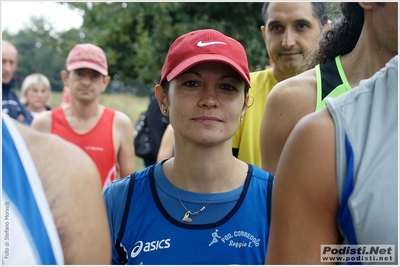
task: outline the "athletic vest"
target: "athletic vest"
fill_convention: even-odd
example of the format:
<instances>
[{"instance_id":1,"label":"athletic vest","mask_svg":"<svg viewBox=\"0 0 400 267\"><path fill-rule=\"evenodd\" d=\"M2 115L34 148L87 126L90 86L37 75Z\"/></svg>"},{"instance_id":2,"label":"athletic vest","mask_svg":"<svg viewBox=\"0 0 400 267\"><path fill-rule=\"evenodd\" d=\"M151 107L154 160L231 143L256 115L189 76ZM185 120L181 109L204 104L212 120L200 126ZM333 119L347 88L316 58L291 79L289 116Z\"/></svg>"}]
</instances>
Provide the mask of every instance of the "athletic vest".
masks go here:
<instances>
[{"instance_id":1,"label":"athletic vest","mask_svg":"<svg viewBox=\"0 0 400 267\"><path fill-rule=\"evenodd\" d=\"M250 107L247 109L243 119L240 123L239 127L232 139L232 149L238 149L238 153L237 158L247 163L261 167L260 136L260 131L262 119L267 99L273 87L278 83L274 76L273 76L272 68L270 69L250 73L251 85L249 92L250 97L249 102Z\"/></svg>"},{"instance_id":2,"label":"athletic vest","mask_svg":"<svg viewBox=\"0 0 400 267\"><path fill-rule=\"evenodd\" d=\"M213 223L201 224L185 223L181 221L181 215L178 219L170 215L164 205L167 205L182 209L180 203L175 199L170 203L161 202L157 192L157 187L154 175L154 168L161 168L161 162L136 173L136 177L124 234L120 243L127 256L128 264L263 264L265 261L269 232L270 195L274 176L250 164L248 174L242 190L237 200L225 216ZM130 178L125 178L114 182L108 187L103 192L107 209L113 246L112 253L112 264L119 264L119 256L115 247L124 213L125 203L127 197ZM208 208L197 216L209 215ZM217 200L222 195L227 193L220 193L213 202Z\"/></svg>"},{"instance_id":3,"label":"athletic vest","mask_svg":"<svg viewBox=\"0 0 400 267\"><path fill-rule=\"evenodd\" d=\"M359 87L352 90L348 93L335 99L327 99L327 106L334 120L336 132L337 189L340 203L338 221L344 244L352 244L395 245L395 265L398 261L398 120L398 56L395 56L386 66L369 79L361 81Z\"/></svg>"},{"instance_id":4,"label":"athletic vest","mask_svg":"<svg viewBox=\"0 0 400 267\"><path fill-rule=\"evenodd\" d=\"M51 265L64 264L64 258L60 240L52 214L40 179L34 163L23 139L18 130L7 114L2 114L2 180L1 233L2 263L6 265Z\"/></svg>"},{"instance_id":5,"label":"athletic vest","mask_svg":"<svg viewBox=\"0 0 400 267\"><path fill-rule=\"evenodd\" d=\"M89 131L83 134L75 132L71 127L66 119L63 109L60 107L52 110L52 119L51 132L70 142L75 144L85 151L90 156L97 166L101 176L102 184L104 188L111 182L115 180L117 176L117 168L116 159L113 142L113 129L114 111L108 108L104 108L104 111L98 123Z\"/></svg>"},{"instance_id":6,"label":"athletic vest","mask_svg":"<svg viewBox=\"0 0 400 267\"><path fill-rule=\"evenodd\" d=\"M347 79L345 74L340 60L341 56L337 56L335 59L323 64L315 66L317 85L317 93L316 112L326 106L324 99L328 97L334 98L352 89Z\"/></svg>"}]
</instances>

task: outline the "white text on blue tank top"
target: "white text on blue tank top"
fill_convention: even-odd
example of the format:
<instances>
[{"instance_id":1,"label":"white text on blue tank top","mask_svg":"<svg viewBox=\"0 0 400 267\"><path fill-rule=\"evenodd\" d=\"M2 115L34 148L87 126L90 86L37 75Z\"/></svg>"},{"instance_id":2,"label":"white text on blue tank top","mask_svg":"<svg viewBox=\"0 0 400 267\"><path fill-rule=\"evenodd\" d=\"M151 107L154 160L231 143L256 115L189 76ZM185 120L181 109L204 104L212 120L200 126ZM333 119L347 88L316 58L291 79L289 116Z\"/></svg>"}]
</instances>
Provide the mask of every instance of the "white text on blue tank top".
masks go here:
<instances>
[{"instance_id":1,"label":"white text on blue tank top","mask_svg":"<svg viewBox=\"0 0 400 267\"><path fill-rule=\"evenodd\" d=\"M133 258L137 257L141 252L143 249L143 252L150 252L155 251L161 249L167 249L171 247L170 243L171 239L167 239L157 240L148 242L138 241L135 243L130 255L132 259Z\"/></svg>"},{"instance_id":2,"label":"white text on blue tank top","mask_svg":"<svg viewBox=\"0 0 400 267\"><path fill-rule=\"evenodd\" d=\"M260 244L260 239L256 237L252 234L246 231L237 230L232 232L226 233L220 236L217 229L212 232L210 237L211 241L207 246L212 246L217 243L224 244L230 247L238 249L242 249L246 248L250 249L254 247L258 247ZM142 251L145 253L152 252L164 249L167 249L171 247L171 238L158 240L150 241L137 241L134 246L130 254L131 258L136 258Z\"/></svg>"},{"instance_id":3,"label":"white text on blue tank top","mask_svg":"<svg viewBox=\"0 0 400 267\"><path fill-rule=\"evenodd\" d=\"M225 233L224 235L218 234L218 229L217 229L210 235L212 236L212 240L209 244L208 246L211 246L220 241L224 244L229 245L227 246L238 248L238 249L245 248L249 248L258 247L260 244L260 238L255 237L254 235L246 231L239 230L231 232L232 233Z\"/></svg>"}]
</instances>

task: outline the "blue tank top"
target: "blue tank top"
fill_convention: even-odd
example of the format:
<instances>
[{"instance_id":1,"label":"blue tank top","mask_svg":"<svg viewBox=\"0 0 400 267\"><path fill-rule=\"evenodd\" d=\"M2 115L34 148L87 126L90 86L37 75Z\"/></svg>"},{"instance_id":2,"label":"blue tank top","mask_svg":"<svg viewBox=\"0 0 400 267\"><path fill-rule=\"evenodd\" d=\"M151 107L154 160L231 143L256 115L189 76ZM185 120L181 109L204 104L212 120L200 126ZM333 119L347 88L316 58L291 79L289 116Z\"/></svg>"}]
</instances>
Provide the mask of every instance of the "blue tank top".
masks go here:
<instances>
[{"instance_id":1,"label":"blue tank top","mask_svg":"<svg viewBox=\"0 0 400 267\"><path fill-rule=\"evenodd\" d=\"M336 158L337 188L340 205L338 215L338 223L344 244L355 245L359 244L366 245L395 245L395 262L390 264L397 264L398 260L398 111L398 56L395 56L386 66L369 79L361 81L359 87L335 99L327 99L326 103L335 123L336 135Z\"/></svg>"},{"instance_id":2,"label":"blue tank top","mask_svg":"<svg viewBox=\"0 0 400 267\"><path fill-rule=\"evenodd\" d=\"M157 183L166 183L159 176L162 162L136 173L135 184L124 236L121 241L128 258L128 264L250 264L263 264L265 260L269 233L268 213L270 206L270 194L266 193L272 188L273 176L253 165L249 165L247 177L243 188L220 194L213 201L214 205L210 204L205 211L193 217L193 223L186 223L181 221L184 211L175 196L170 197L170 203L164 203L167 198L161 194L172 194L168 188L159 189ZM114 182L103 192L106 204L113 244L112 263L119 264L119 257L114 244L119 233L128 190L129 178L125 178ZM201 223L196 223L196 218L207 212L213 213L212 209L218 209L219 206L222 210L223 216L215 217L216 221ZM172 206L179 210L175 213L170 211Z\"/></svg>"},{"instance_id":3,"label":"blue tank top","mask_svg":"<svg viewBox=\"0 0 400 267\"><path fill-rule=\"evenodd\" d=\"M29 152L18 130L11 120L11 118L4 113L2 119L2 205L1 209L2 247L2 260L3 264L12 265L25 265L64 264L63 253L58 233L55 224L41 181Z\"/></svg>"}]
</instances>

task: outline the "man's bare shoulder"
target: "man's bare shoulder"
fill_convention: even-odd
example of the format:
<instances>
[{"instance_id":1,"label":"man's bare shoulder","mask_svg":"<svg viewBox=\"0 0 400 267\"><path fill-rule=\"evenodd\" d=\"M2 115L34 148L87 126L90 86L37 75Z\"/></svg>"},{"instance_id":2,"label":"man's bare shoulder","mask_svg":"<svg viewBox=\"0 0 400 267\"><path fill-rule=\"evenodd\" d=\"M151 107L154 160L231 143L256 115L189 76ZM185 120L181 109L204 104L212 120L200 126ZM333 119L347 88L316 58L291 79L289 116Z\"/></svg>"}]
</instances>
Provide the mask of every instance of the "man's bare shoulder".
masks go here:
<instances>
[{"instance_id":1,"label":"man's bare shoulder","mask_svg":"<svg viewBox=\"0 0 400 267\"><path fill-rule=\"evenodd\" d=\"M113 131L114 145L117 150L122 147L122 148L126 147L123 145L127 142L129 143L133 143L133 125L130 118L124 113L120 111L115 111L113 127Z\"/></svg>"},{"instance_id":2,"label":"man's bare shoulder","mask_svg":"<svg viewBox=\"0 0 400 267\"><path fill-rule=\"evenodd\" d=\"M272 108L286 109L288 108L293 110L297 108L303 110L301 111L307 110L311 111L315 110L316 96L317 85L316 84L315 69L311 69L298 75L285 80L278 83L272 90L267 100L268 105Z\"/></svg>"},{"instance_id":3,"label":"man's bare shoulder","mask_svg":"<svg viewBox=\"0 0 400 267\"><path fill-rule=\"evenodd\" d=\"M114 122L117 126L122 126L129 127L130 129L134 126L132 126L132 122L128 115L120 111L115 111Z\"/></svg>"},{"instance_id":4,"label":"man's bare shoulder","mask_svg":"<svg viewBox=\"0 0 400 267\"><path fill-rule=\"evenodd\" d=\"M48 176L53 177L70 176L65 182L69 184L73 183L75 179L81 183L86 183L74 175L84 173L92 175L92 172L97 170L95 165L88 155L77 146L64 140L60 137L56 135L44 133L22 126L24 125L16 124L24 139L35 163L39 172L43 173L42 179L47 179ZM74 165L74 169L70 167Z\"/></svg>"},{"instance_id":5,"label":"man's bare shoulder","mask_svg":"<svg viewBox=\"0 0 400 267\"><path fill-rule=\"evenodd\" d=\"M22 136L32 157L42 183L60 238L63 249L66 264L87 263L95 264L97 263L108 264L109 238L107 231L107 221L101 195L101 181L99 173L95 164L85 152L75 145L64 140L58 136L51 134L43 133L16 123L16 125ZM94 241L105 257L95 258L90 256L90 246ZM96 220L96 225L82 232L82 225L93 225Z\"/></svg>"},{"instance_id":6,"label":"man's bare shoulder","mask_svg":"<svg viewBox=\"0 0 400 267\"><path fill-rule=\"evenodd\" d=\"M32 122L31 127L42 132L49 132L51 131L52 115L52 111L51 110L43 112L36 116Z\"/></svg>"},{"instance_id":7,"label":"man's bare shoulder","mask_svg":"<svg viewBox=\"0 0 400 267\"><path fill-rule=\"evenodd\" d=\"M334 128L332 127L334 126L332 118L327 108L324 108L320 110L319 111L308 114L299 120L299 121L296 126L297 128L301 129L305 129L309 131L309 132L313 132L317 134L315 135L325 136L331 131L333 132ZM316 132L320 131L320 133ZM306 136L308 135L310 134L306 134Z\"/></svg>"},{"instance_id":8,"label":"man's bare shoulder","mask_svg":"<svg viewBox=\"0 0 400 267\"><path fill-rule=\"evenodd\" d=\"M311 69L288 79L284 80L280 82L276 85L275 86L272 91L275 94L286 94L290 95L295 94L302 94L306 92L310 92L315 93L317 84L316 83L315 69Z\"/></svg>"}]
</instances>

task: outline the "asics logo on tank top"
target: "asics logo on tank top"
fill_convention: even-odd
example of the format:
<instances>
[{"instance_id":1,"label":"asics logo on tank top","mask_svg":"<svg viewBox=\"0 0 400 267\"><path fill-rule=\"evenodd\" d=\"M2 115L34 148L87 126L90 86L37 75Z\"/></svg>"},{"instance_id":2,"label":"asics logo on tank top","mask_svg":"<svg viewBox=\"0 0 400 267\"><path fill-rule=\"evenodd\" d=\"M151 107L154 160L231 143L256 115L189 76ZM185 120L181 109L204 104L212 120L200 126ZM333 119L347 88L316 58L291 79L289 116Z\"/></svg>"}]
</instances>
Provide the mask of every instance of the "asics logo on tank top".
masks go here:
<instances>
[{"instance_id":1,"label":"asics logo on tank top","mask_svg":"<svg viewBox=\"0 0 400 267\"><path fill-rule=\"evenodd\" d=\"M206 46L219 44L222 45L227 45L226 43L217 41L209 42L205 42L199 41L197 44L198 47L204 47Z\"/></svg>"},{"instance_id":2,"label":"asics logo on tank top","mask_svg":"<svg viewBox=\"0 0 400 267\"><path fill-rule=\"evenodd\" d=\"M171 239L162 239L160 240L150 241L148 242L138 241L135 243L130 255L132 259L133 258L137 257L142 251L145 252L145 253L163 249L167 249L171 247L170 243Z\"/></svg>"}]
</instances>

